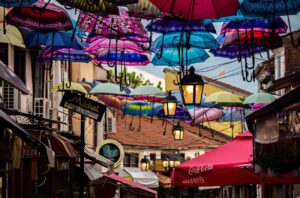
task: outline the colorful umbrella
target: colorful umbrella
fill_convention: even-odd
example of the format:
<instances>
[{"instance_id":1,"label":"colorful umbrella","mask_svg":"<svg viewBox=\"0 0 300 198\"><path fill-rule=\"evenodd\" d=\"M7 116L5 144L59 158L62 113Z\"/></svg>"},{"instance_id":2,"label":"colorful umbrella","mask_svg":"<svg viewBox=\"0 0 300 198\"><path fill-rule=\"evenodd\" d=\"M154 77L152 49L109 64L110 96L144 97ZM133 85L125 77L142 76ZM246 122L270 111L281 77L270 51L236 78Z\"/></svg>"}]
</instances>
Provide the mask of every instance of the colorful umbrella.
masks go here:
<instances>
[{"instance_id":1,"label":"colorful umbrella","mask_svg":"<svg viewBox=\"0 0 300 198\"><path fill-rule=\"evenodd\" d=\"M103 17L96 15L98 14L87 13L81 12L79 16L78 21L77 23L80 29L85 32L93 33L108 37L111 36L118 36L123 35L138 34L142 36L147 37L147 33L143 25L142 24L140 19L133 17L129 17L127 13L122 11L122 15L120 16L108 17Z\"/></svg>"},{"instance_id":2,"label":"colorful umbrella","mask_svg":"<svg viewBox=\"0 0 300 198\"><path fill-rule=\"evenodd\" d=\"M29 94L29 92L26 87L26 86L18 76L6 65L0 60L0 79L6 82L14 87L20 91L25 94Z\"/></svg>"},{"instance_id":3,"label":"colorful umbrella","mask_svg":"<svg viewBox=\"0 0 300 198\"><path fill-rule=\"evenodd\" d=\"M194 32L188 33L174 32L176 33L171 33L159 36L152 44L151 50L156 51L162 48L166 48L177 47L178 44L185 46L188 46L207 49L219 47L216 40L210 33L206 32Z\"/></svg>"},{"instance_id":4,"label":"colorful umbrella","mask_svg":"<svg viewBox=\"0 0 300 198\"><path fill-rule=\"evenodd\" d=\"M108 106L119 110L122 110L122 106L123 106L121 102L117 97L110 95L105 95L97 94L96 97L103 102Z\"/></svg>"},{"instance_id":5,"label":"colorful umbrella","mask_svg":"<svg viewBox=\"0 0 300 198\"><path fill-rule=\"evenodd\" d=\"M243 103L245 104L262 103L267 104L272 102L277 99L275 97L275 96L271 94L267 93L255 93L247 97Z\"/></svg>"},{"instance_id":6,"label":"colorful umbrella","mask_svg":"<svg viewBox=\"0 0 300 198\"><path fill-rule=\"evenodd\" d=\"M203 22L201 21L191 21L183 20L165 19L159 19L149 23L146 27L147 30L159 33L163 33L180 32L198 32L205 31L209 32L216 33L216 31L212 23L203 24Z\"/></svg>"},{"instance_id":7,"label":"colorful umbrella","mask_svg":"<svg viewBox=\"0 0 300 198\"><path fill-rule=\"evenodd\" d=\"M55 60L65 61L78 62L82 62L87 63L91 61L91 58L89 54L81 50L79 50L72 48L64 48L58 49L51 47L47 47L49 48L44 49L37 59L41 62L45 62Z\"/></svg>"},{"instance_id":8,"label":"colorful umbrella","mask_svg":"<svg viewBox=\"0 0 300 198\"><path fill-rule=\"evenodd\" d=\"M191 47L190 49L184 48L183 49L183 54L182 52L180 57L178 53L178 48L167 48L163 50L161 58L160 58L158 54L155 54L154 58L152 60L152 64L156 66L177 66L182 64L180 63L184 63L186 65L190 65L196 63L203 62L209 58L209 56L206 52L205 50L199 48Z\"/></svg>"},{"instance_id":9,"label":"colorful umbrella","mask_svg":"<svg viewBox=\"0 0 300 198\"><path fill-rule=\"evenodd\" d=\"M110 14L118 14L118 11L117 6L114 5L102 0L56 0L60 3L66 7L67 9L72 8L76 8L82 10L80 11L89 12L105 15Z\"/></svg>"},{"instance_id":10,"label":"colorful umbrella","mask_svg":"<svg viewBox=\"0 0 300 198\"><path fill-rule=\"evenodd\" d=\"M123 37L118 37L118 41L123 40L127 40L132 42L141 43L149 42L150 40L151 39L146 36L142 36L138 34L131 34L127 35ZM97 34L91 33L87 36L86 42L91 43L99 39L103 39L103 36Z\"/></svg>"},{"instance_id":11,"label":"colorful umbrella","mask_svg":"<svg viewBox=\"0 0 300 198\"><path fill-rule=\"evenodd\" d=\"M245 16L240 12L242 11L238 10L236 15L232 16L227 16L215 19L204 19L203 22L205 24L213 22L226 22L237 21L254 20L262 18L260 17Z\"/></svg>"},{"instance_id":12,"label":"colorful umbrella","mask_svg":"<svg viewBox=\"0 0 300 198\"><path fill-rule=\"evenodd\" d=\"M215 56L233 59L241 57L249 57L253 55L253 51L254 49L254 54L262 52L267 51L267 48L263 46L256 46L252 47L250 46L246 46L240 45L242 46L236 45L231 45L221 48L210 49L210 52Z\"/></svg>"},{"instance_id":13,"label":"colorful umbrella","mask_svg":"<svg viewBox=\"0 0 300 198\"><path fill-rule=\"evenodd\" d=\"M254 20L236 21L232 21L223 23L221 30L221 34L232 31L236 31L238 28L240 32L250 31L254 31L274 33L284 33L286 32L288 27L287 25L281 17L276 17L273 19L258 19Z\"/></svg>"},{"instance_id":14,"label":"colorful umbrella","mask_svg":"<svg viewBox=\"0 0 300 198\"><path fill-rule=\"evenodd\" d=\"M85 50L91 54L94 54L98 56L99 57L101 57L108 53L110 51L121 51L126 50L128 49L136 52L143 53L144 51L137 43L132 41L126 40L110 39L103 37L101 37L89 44L91 45Z\"/></svg>"},{"instance_id":15,"label":"colorful umbrella","mask_svg":"<svg viewBox=\"0 0 300 198\"><path fill-rule=\"evenodd\" d=\"M82 82L78 83L80 84L84 87L87 92L90 92L92 90L92 86L91 86L88 84Z\"/></svg>"},{"instance_id":16,"label":"colorful umbrella","mask_svg":"<svg viewBox=\"0 0 300 198\"><path fill-rule=\"evenodd\" d=\"M221 0L217 1L209 0L150 0L153 4L163 12L170 13L171 15L180 17L185 19L194 20L205 19L209 18L213 19L214 18L218 18L226 16L231 16L236 15L237 11L239 7L239 4L237 0Z\"/></svg>"},{"instance_id":17,"label":"colorful umbrella","mask_svg":"<svg viewBox=\"0 0 300 198\"><path fill-rule=\"evenodd\" d=\"M134 16L138 18L150 19L163 17L166 16L165 14L160 11L157 7L152 4L150 0L139 0L138 3L134 4L127 5L129 12L130 16Z\"/></svg>"},{"instance_id":18,"label":"colorful umbrella","mask_svg":"<svg viewBox=\"0 0 300 198\"><path fill-rule=\"evenodd\" d=\"M150 61L146 53L137 53L133 51L129 50L126 50L126 52L110 52L107 54L101 57L96 57L93 59L95 63L100 65L101 64L122 64L132 66L141 66L146 65L151 62Z\"/></svg>"},{"instance_id":19,"label":"colorful umbrella","mask_svg":"<svg viewBox=\"0 0 300 198\"><path fill-rule=\"evenodd\" d=\"M30 29L34 29L38 31L63 31L72 30L73 28L71 20L67 12L62 8L52 3L47 3L41 0L34 3L32 7L15 7L9 11L9 12L6 16L6 20L8 24L11 24L19 28Z\"/></svg>"},{"instance_id":20,"label":"colorful umbrella","mask_svg":"<svg viewBox=\"0 0 300 198\"><path fill-rule=\"evenodd\" d=\"M279 0L273 1L257 0L253 1L249 0L239 0L241 5L240 8L241 11L244 16L250 16L267 17L271 17L275 14L276 16L291 15L295 15L299 12L300 8L300 1L298 0Z\"/></svg>"},{"instance_id":21,"label":"colorful umbrella","mask_svg":"<svg viewBox=\"0 0 300 198\"><path fill-rule=\"evenodd\" d=\"M22 35L20 31L14 26L10 25L6 25L5 29L6 33L4 35L4 31L3 26L0 26L0 43L6 43L23 48L25 48L25 47Z\"/></svg>"},{"instance_id":22,"label":"colorful umbrella","mask_svg":"<svg viewBox=\"0 0 300 198\"><path fill-rule=\"evenodd\" d=\"M142 85L140 86L139 86L132 90L130 94L132 96L161 96L165 94L162 91L162 90L157 87L152 86L148 85Z\"/></svg>"},{"instance_id":23,"label":"colorful umbrella","mask_svg":"<svg viewBox=\"0 0 300 198\"><path fill-rule=\"evenodd\" d=\"M198 108L195 110L195 114L191 114L191 110L190 113L193 119L193 124L197 124L210 121L213 121L222 117L224 114L222 110L215 108Z\"/></svg>"},{"instance_id":24,"label":"colorful umbrella","mask_svg":"<svg viewBox=\"0 0 300 198\"><path fill-rule=\"evenodd\" d=\"M34 30L26 34L24 38L25 43L27 47L32 48L40 46L52 47L59 48L70 48L81 49L83 48L81 43L79 39L75 36L73 40L72 37L71 33L65 32L50 32L44 33L38 32Z\"/></svg>"},{"instance_id":25,"label":"colorful umbrella","mask_svg":"<svg viewBox=\"0 0 300 198\"><path fill-rule=\"evenodd\" d=\"M17 7L26 6L30 6L36 2L38 0L1 0L0 5L2 7L8 8Z\"/></svg>"},{"instance_id":26,"label":"colorful umbrella","mask_svg":"<svg viewBox=\"0 0 300 198\"><path fill-rule=\"evenodd\" d=\"M177 105L175 116L168 116L168 118L176 119L181 120L185 120L187 121L192 119L190 114L189 113L183 106L179 105ZM164 109L162 104L156 103L155 105L154 103L154 108L153 115L156 115L162 118L165 118Z\"/></svg>"},{"instance_id":27,"label":"colorful umbrella","mask_svg":"<svg viewBox=\"0 0 300 198\"><path fill-rule=\"evenodd\" d=\"M94 87L93 88L90 92L90 94L96 94L113 95L127 95L124 91L120 91L120 89L119 85L111 83L100 83L98 84Z\"/></svg>"},{"instance_id":28,"label":"colorful umbrella","mask_svg":"<svg viewBox=\"0 0 300 198\"><path fill-rule=\"evenodd\" d=\"M217 92L210 95L206 97L206 102L212 102L218 104L222 106L242 106L242 103L240 99L235 94L223 91L219 92Z\"/></svg>"},{"instance_id":29,"label":"colorful umbrella","mask_svg":"<svg viewBox=\"0 0 300 198\"><path fill-rule=\"evenodd\" d=\"M73 82L60 82L62 83L57 83L51 90L51 92L64 91L75 91L85 94L89 93L86 90L81 84Z\"/></svg>"}]
</instances>

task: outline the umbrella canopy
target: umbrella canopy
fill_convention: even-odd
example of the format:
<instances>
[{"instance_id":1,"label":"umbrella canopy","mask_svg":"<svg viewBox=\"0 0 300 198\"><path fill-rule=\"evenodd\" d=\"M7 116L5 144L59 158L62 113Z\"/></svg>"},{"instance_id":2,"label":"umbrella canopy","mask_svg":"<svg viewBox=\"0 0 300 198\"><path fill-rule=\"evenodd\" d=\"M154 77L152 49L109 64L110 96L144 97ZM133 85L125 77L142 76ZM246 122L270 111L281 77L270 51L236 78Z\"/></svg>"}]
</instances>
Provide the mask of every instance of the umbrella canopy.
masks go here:
<instances>
[{"instance_id":1,"label":"umbrella canopy","mask_svg":"<svg viewBox=\"0 0 300 198\"><path fill-rule=\"evenodd\" d=\"M134 4L127 5L129 12L130 16L134 16L138 18L151 19L155 18L159 18L165 16L165 14L160 11L156 6L152 4L150 0L139 0L138 3Z\"/></svg>"},{"instance_id":2,"label":"umbrella canopy","mask_svg":"<svg viewBox=\"0 0 300 198\"><path fill-rule=\"evenodd\" d=\"M150 0L153 4L163 12L169 13L174 16L178 16L185 19L190 19L195 20L211 18L218 18L226 16L231 16L236 15L237 11L239 7L239 2L236 0L221 0L217 1L209 0L175 0L177 1L171 0Z\"/></svg>"},{"instance_id":3,"label":"umbrella canopy","mask_svg":"<svg viewBox=\"0 0 300 198\"><path fill-rule=\"evenodd\" d=\"M188 121L192 119L191 116L187 110L182 106L181 105L177 105L175 116L168 116L168 118L176 119L180 120L184 120ZM154 109L153 114L158 116L162 118L164 118L165 117L163 105L158 103L154 104Z\"/></svg>"},{"instance_id":4,"label":"umbrella canopy","mask_svg":"<svg viewBox=\"0 0 300 198\"><path fill-rule=\"evenodd\" d=\"M92 60L89 54L81 50L79 50L72 48L64 48L58 49L51 47L47 47L49 48L44 49L40 55L38 56L38 60L41 62L45 62L55 60L65 61L78 62L82 62L87 63Z\"/></svg>"},{"instance_id":5,"label":"umbrella canopy","mask_svg":"<svg viewBox=\"0 0 300 198\"><path fill-rule=\"evenodd\" d=\"M162 48L160 47L168 48L177 47L178 44L189 45L192 47L202 48L207 49L219 47L216 40L210 33L206 32L196 32L186 33L174 32L176 33L171 33L164 35L159 36L152 44L152 45L151 49L155 51L156 51Z\"/></svg>"},{"instance_id":6,"label":"umbrella canopy","mask_svg":"<svg viewBox=\"0 0 300 198\"><path fill-rule=\"evenodd\" d=\"M210 95L206 97L206 102L213 102L222 106L242 106L242 103L240 99L234 94L228 92L222 91L221 92L217 92Z\"/></svg>"},{"instance_id":7,"label":"umbrella canopy","mask_svg":"<svg viewBox=\"0 0 300 198\"><path fill-rule=\"evenodd\" d=\"M141 43L149 42L150 38L146 37L148 36L144 36L137 34L130 34L122 37L118 37L118 41L123 40L128 40L132 42ZM102 35L94 34L95 33L90 33L87 38L86 41L86 42L91 43L99 39L103 39L108 37L103 37ZM147 47L146 45L145 47Z\"/></svg>"},{"instance_id":8,"label":"umbrella canopy","mask_svg":"<svg viewBox=\"0 0 300 198\"><path fill-rule=\"evenodd\" d=\"M143 85L139 86L132 90L130 94L132 96L148 96L150 95L155 96L159 96L164 95L164 94L161 89L160 89L157 87L152 86L148 85Z\"/></svg>"},{"instance_id":9,"label":"umbrella canopy","mask_svg":"<svg viewBox=\"0 0 300 198\"><path fill-rule=\"evenodd\" d=\"M6 25L5 28L6 32L4 35L3 27L1 24L0 29L0 42L2 43L6 43L23 48L25 48L25 47L22 35L20 31L14 26L10 25Z\"/></svg>"},{"instance_id":10,"label":"umbrella canopy","mask_svg":"<svg viewBox=\"0 0 300 198\"><path fill-rule=\"evenodd\" d=\"M236 15L232 16L227 16L215 19L204 19L203 21L206 25L206 23L215 22L225 22L238 21L253 20L258 19L263 17L259 17L245 16L243 15L240 10L238 10Z\"/></svg>"},{"instance_id":11,"label":"umbrella canopy","mask_svg":"<svg viewBox=\"0 0 300 198\"><path fill-rule=\"evenodd\" d=\"M267 104L272 102L277 99L275 97L275 96L271 95L273 94L265 93L255 93L247 97L243 103L246 104L258 103L262 103Z\"/></svg>"},{"instance_id":12,"label":"umbrella canopy","mask_svg":"<svg viewBox=\"0 0 300 198\"><path fill-rule=\"evenodd\" d=\"M90 94L96 94L113 95L127 95L124 91L120 91L120 86L116 84L110 83L100 83L98 84L94 87L93 88L90 92Z\"/></svg>"},{"instance_id":13,"label":"umbrella canopy","mask_svg":"<svg viewBox=\"0 0 300 198\"><path fill-rule=\"evenodd\" d=\"M204 123L202 122L212 121L221 118L223 115L223 111L219 109L215 108L196 108L195 110L191 109L189 112L193 120L193 123L195 124Z\"/></svg>"},{"instance_id":14,"label":"umbrella canopy","mask_svg":"<svg viewBox=\"0 0 300 198\"><path fill-rule=\"evenodd\" d=\"M0 79L6 82L14 87L20 91L25 94L29 94L29 92L26 87L26 86L18 76L6 65L0 60Z\"/></svg>"},{"instance_id":15,"label":"umbrella canopy","mask_svg":"<svg viewBox=\"0 0 300 198\"><path fill-rule=\"evenodd\" d=\"M141 47L141 46L136 43L138 42L135 42L127 40L112 39L103 37L101 37L96 40L92 42L86 50L88 52L91 54L94 54L98 56L99 57L101 57L108 53L110 51L124 51L128 50L128 49L136 52L143 53L144 51Z\"/></svg>"},{"instance_id":16,"label":"umbrella canopy","mask_svg":"<svg viewBox=\"0 0 300 198\"><path fill-rule=\"evenodd\" d=\"M145 116L152 115L153 111L153 107L152 104L144 101L134 101L127 103L123 109L123 113L127 115L138 116Z\"/></svg>"},{"instance_id":17,"label":"umbrella canopy","mask_svg":"<svg viewBox=\"0 0 300 198\"><path fill-rule=\"evenodd\" d=\"M210 151L202 155L191 160L185 162L174 168L173 171L171 180L174 186L188 186L190 187L207 186L240 185L247 184L254 184L260 182L259 177L255 175L253 171L249 169L251 165L253 159L252 142L252 136L250 132L245 132L238 136L231 142Z\"/></svg>"},{"instance_id":18,"label":"umbrella canopy","mask_svg":"<svg viewBox=\"0 0 300 198\"><path fill-rule=\"evenodd\" d=\"M141 66L146 65L151 62L150 61L146 53L138 53L131 50L126 50L126 52L107 52L109 53L101 57L96 57L93 59L96 64L114 64L114 63L127 65L130 66Z\"/></svg>"},{"instance_id":19,"label":"umbrella canopy","mask_svg":"<svg viewBox=\"0 0 300 198\"><path fill-rule=\"evenodd\" d=\"M117 97L110 95L105 95L97 94L96 97L101 101L105 103L105 105L107 105L109 107L116 108L114 109L122 110L122 106L123 106L121 102Z\"/></svg>"},{"instance_id":20,"label":"umbrella canopy","mask_svg":"<svg viewBox=\"0 0 300 198\"><path fill-rule=\"evenodd\" d=\"M46 2L40 0L34 3L32 7L15 7L9 11L9 12L6 16L6 20L8 24L11 24L17 27L27 29L34 29L40 31L63 31L72 30L73 28L71 20L67 12L62 8L52 3L48 3L46 7Z\"/></svg>"},{"instance_id":21,"label":"umbrella canopy","mask_svg":"<svg viewBox=\"0 0 300 198\"><path fill-rule=\"evenodd\" d=\"M3 7L8 8L17 7L26 6L30 6L38 0L3 0L0 2L0 6Z\"/></svg>"},{"instance_id":22,"label":"umbrella canopy","mask_svg":"<svg viewBox=\"0 0 300 198\"><path fill-rule=\"evenodd\" d=\"M238 29L243 32L248 31L252 31L267 32L280 33L284 33L286 32L288 27L287 25L281 17L276 17L273 19L258 19L254 20L236 21L232 21L223 23L221 30L221 34L232 31L236 31Z\"/></svg>"},{"instance_id":23,"label":"umbrella canopy","mask_svg":"<svg viewBox=\"0 0 300 198\"><path fill-rule=\"evenodd\" d=\"M275 14L276 16L291 15L295 15L299 12L300 8L300 1L296 0L280 0L272 1L258 0L254 1L248 0L239 0L241 4L240 9L243 15L246 16L252 16L267 17L271 17ZM286 7L287 9L288 12L286 12Z\"/></svg>"},{"instance_id":24,"label":"umbrella canopy","mask_svg":"<svg viewBox=\"0 0 300 198\"><path fill-rule=\"evenodd\" d=\"M198 48L192 47L188 49L187 48L183 48L183 55L180 57L178 53L178 48L169 48L163 49L162 56L160 59L156 53L154 57L152 60L152 64L156 66L176 66L181 65L182 60L185 65L190 65L196 63L203 62L209 58L209 56L206 52L205 50Z\"/></svg>"},{"instance_id":25,"label":"umbrella canopy","mask_svg":"<svg viewBox=\"0 0 300 198\"><path fill-rule=\"evenodd\" d=\"M216 33L216 31L212 23L211 22L206 24L205 24L201 21L191 21L183 20L165 19L159 19L149 23L146 27L147 30L159 33L163 33L182 32L191 32L189 31L198 32L205 31L209 32Z\"/></svg>"},{"instance_id":26,"label":"umbrella canopy","mask_svg":"<svg viewBox=\"0 0 300 198\"><path fill-rule=\"evenodd\" d=\"M28 47L32 48L40 46L52 47L59 48L70 48L81 49L83 48L78 37L75 36L73 40L72 41L72 37L71 33L65 32L52 32L42 33L35 30L33 30L26 34L24 38L25 43Z\"/></svg>"},{"instance_id":27,"label":"umbrella canopy","mask_svg":"<svg viewBox=\"0 0 300 198\"><path fill-rule=\"evenodd\" d=\"M142 24L140 19L133 17L129 17L126 12L127 11L123 11L121 16L107 17L103 17L96 15L98 14L87 13L81 12L78 19L78 25L81 30L85 32L93 33L108 37L111 36L118 36L123 35L138 34L147 37L147 33L143 25Z\"/></svg>"},{"instance_id":28,"label":"umbrella canopy","mask_svg":"<svg viewBox=\"0 0 300 198\"><path fill-rule=\"evenodd\" d=\"M113 5L115 4L110 4L109 2L101 0L60 0L56 0L60 3L65 6L70 7L76 8L82 10L80 11L95 13L104 15L111 14L118 14L118 11L117 6Z\"/></svg>"},{"instance_id":29,"label":"umbrella canopy","mask_svg":"<svg viewBox=\"0 0 300 198\"><path fill-rule=\"evenodd\" d=\"M51 90L51 92L64 91L75 91L86 94L89 93L86 90L81 84L73 82L60 82L62 83L57 83Z\"/></svg>"},{"instance_id":30,"label":"umbrella canopy","mask_svg":"<svg viewBox=\"0 0 300 198\"><path fill-rule=\"evenodd\" d=\"M262 52L267 51L267 48L263 46L255 46L252 48L251 46L235 45L231 45L221 48L210 49L210 52L215 56L226 58L234 59L240 57L249 57L253 55L253 50L254 52L254 53L258 53Z\"/></svg>"}]
</instances>

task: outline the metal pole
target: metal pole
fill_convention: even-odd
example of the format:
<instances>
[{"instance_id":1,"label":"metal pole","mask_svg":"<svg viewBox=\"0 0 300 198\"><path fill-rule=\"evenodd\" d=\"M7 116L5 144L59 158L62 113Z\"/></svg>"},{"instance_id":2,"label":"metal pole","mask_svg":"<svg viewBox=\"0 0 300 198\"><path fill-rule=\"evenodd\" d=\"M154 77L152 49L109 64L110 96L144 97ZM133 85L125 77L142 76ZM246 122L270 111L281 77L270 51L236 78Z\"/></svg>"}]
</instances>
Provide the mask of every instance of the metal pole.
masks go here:
<instances>
[{"instance_id":1,"label":"metal pole","mask_svg":"<svg viewBox=\"0 0 300 198\"><path fill-rule=\"evenodd\" d=\"M85 117L82 113L81 115L81 131L80 138L81 142L80 151L80 171L81 175L80 180L80 198L83 198L84 196L84 180L85 176L84 171L84 154L85 138Z\"/></svg>"}]
</instances>

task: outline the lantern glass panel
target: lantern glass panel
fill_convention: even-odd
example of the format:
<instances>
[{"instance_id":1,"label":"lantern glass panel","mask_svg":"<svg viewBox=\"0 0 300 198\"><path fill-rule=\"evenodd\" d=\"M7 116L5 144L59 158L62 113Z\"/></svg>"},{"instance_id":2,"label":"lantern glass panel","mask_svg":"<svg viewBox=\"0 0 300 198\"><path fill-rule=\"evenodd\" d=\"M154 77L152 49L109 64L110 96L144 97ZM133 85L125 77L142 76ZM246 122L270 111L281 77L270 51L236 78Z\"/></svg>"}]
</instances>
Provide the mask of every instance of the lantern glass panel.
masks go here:
<instances>
[{"instance_id":1,"label":"lantern glass panel","mask_svg":"<svg viewBox=\"0 0 300 198\"><path fill-rule=\"evenodd\" d=\"M176 129L178 130L174 130L173 132L174 138L176 140L182 140L183 139L183 135L184 131L182 130Z\"/></svg>"},{"instance_id":2,"label":"lantern glass panel","mask_svg":"<svg viewBox=\"0 0 300 198\"><path fill-rule=\"evenodd\" d=\"M169 163L170 168L173 168L175 164L175 161L174 160L170 160Z\"/></svg>"},{"instance_id":3,"label":"lantern glass panel","mask_svg":"<svg viewBox=\"0 0 300 198\"><path fill-rule=\"evenodd\" d=\"M203 84L193 85L187 84L183 84L182 87L183 99L185 104L188 105L200 105L202 97L203 87L204 87ZM194 96L195 94L195 98Z\"/></svg>"},{"instance_id":4,"label":"lantern glass panel","mask_svg":"<svg viewBox=\"0 0 300 198\"><path fill-rule=\"evenodd\" d=\"M164 112L165 116L174 116L176 113L176 109L177 103L175 102L165 102L163 105L164 109Z\"/></svg>"}]
</instances>

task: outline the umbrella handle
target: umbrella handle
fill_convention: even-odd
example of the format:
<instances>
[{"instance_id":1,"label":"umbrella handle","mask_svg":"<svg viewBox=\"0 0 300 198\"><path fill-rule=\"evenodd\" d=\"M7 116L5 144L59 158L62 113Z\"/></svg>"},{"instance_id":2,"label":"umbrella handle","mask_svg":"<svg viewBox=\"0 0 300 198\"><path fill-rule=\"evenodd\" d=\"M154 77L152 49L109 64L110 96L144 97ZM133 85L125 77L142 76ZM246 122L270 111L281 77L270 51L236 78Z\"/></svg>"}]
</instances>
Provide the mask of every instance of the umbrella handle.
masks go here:
<instances>
[{"instance_id":1,"label":"umbrella handle","mask_svg":"<svg viewBox=\"0 0 300 198\"><path fill-rule=\"evenodd\" d=\"M133 121L133 115L130 123L129 128L132 132L134 130Z\"/></svg>"},{"instance_id":2,"label":"umbrella handle","mask_svg":"<svg viewBox=\"0 0 300 198\"><path fill-rule=\"evenodd\" d=\"M152 27L151 27L149 40L149 44L146 48L145 45L144 46L142 43L141 48L146 51L151 49L152 43L152 38L153 34ZM151 18L150 23L151 25L153 22L153 18Z\"/></svg>"}]
</instances>

